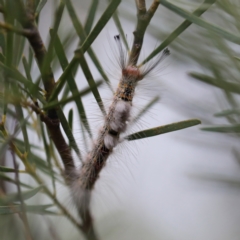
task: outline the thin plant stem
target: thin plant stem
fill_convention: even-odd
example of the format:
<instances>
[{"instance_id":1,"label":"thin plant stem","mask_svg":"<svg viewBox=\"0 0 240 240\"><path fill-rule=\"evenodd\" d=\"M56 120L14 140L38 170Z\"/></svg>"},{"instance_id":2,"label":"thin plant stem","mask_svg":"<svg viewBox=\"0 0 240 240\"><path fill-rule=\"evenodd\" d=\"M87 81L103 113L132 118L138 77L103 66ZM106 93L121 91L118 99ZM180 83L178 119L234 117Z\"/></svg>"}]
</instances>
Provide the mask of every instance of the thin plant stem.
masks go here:
<instances>
[{"instance_id":1,"label":"thin plant stem","mask_svg":"<svg viewBox=\"0 0 240 240\"><path fill-rule=\"evenodd\" d=\"M148 11L146 8L145 0L136 0L137 14L137 25L135 31L132 33L134 34L134 38L129 58L129 60L128 64L131 65L136 66L142 47L145 32L151 20L159 5L159 0L154 0L151 5Z\"/></svg>"},{"instance_id":2,"label":"thin plant stem","mask_svg":"<svg viewBox=\"0 0 240 240\"><path fill-rule=\"evenodd\" d=\"M27 240L31 240L33 239L31 235L31 234L27 217L26 212L25 206L24 202L22 198L21 190L19 182L19 176L18 165L16 159L15 154L12 150L11 152L13 160L14 169L16 170L15 173L15 177L17 185L18 194L19 194L20 203L21 213L19 213L20 218L22 219L25 230L26 238Z\"/></svg>"}]
</instances>

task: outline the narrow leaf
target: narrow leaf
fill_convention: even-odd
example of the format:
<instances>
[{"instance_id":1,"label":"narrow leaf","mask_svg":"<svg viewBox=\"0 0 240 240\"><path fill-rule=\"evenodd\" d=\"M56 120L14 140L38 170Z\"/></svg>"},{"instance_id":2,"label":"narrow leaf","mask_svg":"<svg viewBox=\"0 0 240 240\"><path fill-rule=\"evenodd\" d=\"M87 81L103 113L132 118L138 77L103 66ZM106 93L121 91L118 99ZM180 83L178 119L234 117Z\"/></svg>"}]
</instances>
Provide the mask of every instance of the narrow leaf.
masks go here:
<instances>
[{"instance_id":1,"label":"narrow leaf","mask_svg":"<svg viewBox=\"0 0 240 240\"><path fill-rule=\"evenodd\" d=\"M73 6L70 1L67 1L66 4L69 14L73 23L75 29L82 43L87 37L87 36L82 25L77 16ZM87 50L88 53L96 67L103 78L107 84L110 88L111 90L110 81L104 71L100 63L90 45L89 48Z\"/></svg>"},{"instance_id":2,"label":"narrow leaf","mask_svg":"<svg viewBox=\"0 0 240 240\"><path fill-rule=\"evenodd\" d=\"M20 35L16 34L15 33L14 40L14 48L13 50L15 54L13 61L14 60L13 64L14 66L18 66L19 65L19 61L21 60L25 44L26 38ZM18 23L16 24L15 24L17 28L20 28L20 24Z\"/></svg>"},{"instance_id":3,"label":"narrow leaf","mask_svg":"<svg viewBox=\"0 0 240 240\"><path fill-rule=\"evenodd\" d=\"M81 47L80 47L76 50L76 54L79 51L84 53L91 45L96 38L105 26L112 16L117 8L121 1L122 0L112 0L103 14L87 38L84 42Z\"/></svg>"},{"instance_id":4,"label":"narrow leaf","mask_svg":"<svg viewBox=\"0 0 240 240\"><path fill-rule=\"evenodd\" d=\"M68 65L68 61L62 44L57 34L56 36L55 43L54 47L62 68L64 70ZM80 95L79 97L75 99L76 104L79 114L81 120L84 126L88 132L91 137L92 135L88 121L83 104ZM74 78L72 74L70 73L67 79L69 80L67 82L70 90L74 95L77 91L77 85ZM58 94L61 90L64 84L64 82L59 82L58 86L57 87L53 92L52 97L51 95L50 100L56 98ZM52 35L52 31L50 29L50 35Z\"/></svg>"},{"instance_id":5,"label":"narrow leaf","mask_svg":"<svg viewBox=\"0 0 240 240\"><path fill-rule=\"evenodd\" d=\"M0 166L0 172L16 172L16 169L6 167L2 166ZM20 169L18 172L22 172ZM0 177L1 179L1 175Z\"/></svg>"},{"instance_id":6,"label":"narrow leaf","mask_svg":"<svg viewBox=\"0 0 240 240\"><path fill-rule=\"evenodd\" d=\"M25 148L25 152L29 152L30 151L30 147L28 134L26 124L27 126L27 121L25 124L19 124L21 125L21 129L22 131L23 137ZM16 104L15 104L16 113L18 117L18 121L21 123L21 121L25 121L22 107L20 105ZM27 119L28 121L28 118Z\"/></svg>"},{"instance_id":7,"label":"narrow leaf","mask_svg":"<svg viewBox=\"0 0 240 240\"><path fill-rule=\"evenodd\" d=\"M63 12L65 5L66 4L62 1L60 1L60 3L57 9L55 14L54 23L52 31L52 33L49 44L46 56L45 56L41 71L45 72L48 68L50 65L53 55L54 46L57 35L57 33L62 17Z\"/></svg>"},{"instance_id":8,"label":"narrow leaf","mask_svg":"<svg viewBox=\"0 0 240 240\"><path fill-rule=\"evenodd\" d=\"M172 42L193 23L190 21L186 20L181 24L170 34L168 36L150 55L139 65L143 65L146 63L154 57L170 44ZM210 6L216 2L216 0L206 0L191 14L194 14L196 16L201 16Z\"/></svg>"},{"instance_id":9,"label":"narrow leaf","mask_svg":"<svg viewBox=\"0 0 240 240\"><path fill-rule=\"evenodd\" d=\"M2 181L6 181L14 184L20 184L22 186L27 188L31 188L32 190L32 186L26 184L21 182L15 182L17 181L9 177L1 172L0 173L0 178Z\"/></svg>"},{"instance_id":10,"label":"narrow leaf","mask_svg":"<svg viewBox=\"0 0 240 240\"><path fill-rule=\"evenodd\" d=\"M73 127L73 109L70 109L68 115L68 120L69 126L72 131Z\"/></svg>"},{"instance_id":11,"label":"narrow leaf","mask_svg":"<svg viewBox=\"0 0 240 240\"><path fill-rule=\"evenodd\" d=\"M240 109L228 109L230 110L225 110L221 112L214 114L214 116L219 117L223 117L235 114L239 115L240 113Z\"/></svg>"},{"instance_id":12,"label":"narrow leaf","mask_svg":"<svg viewBox=\"0 0 240 240\"><path fill-rule=\"evenodd\" d=\"M14 141L14 142L16 145L20 150L22 153L24 150L24 144L25 144L23 140L15 138ZM43 149L38 145L38 146L33 144L29 144L30 147L36 149L41 150L39 149Z\"/></svg>"},{"instance_id":13,"label":"narrow leaf","mask_svg":"<svg viewBox=\"0 0 240 240\"><path fill-rule=\"evenodd\" d=\"M9 194L0 198L0 204L8 204L13 202L20 201L20 197L18 192L16 193ZM30 199L31 198L37 194L42 188L42 186L40 186L36 188L31 190L27 191L21 193L21 198L24 200Z\"/></svg>"},{"instance_id":14,"label":"narrow leaf","mask_svg":"<svg viewBox=\"0 0 240 240\"><path fill-rule=\"evenodd\" d=\"M230 187L237 188L239 191L240 187L240 179L228 178L228 177L223 175L223 176L211 173L207 174L206 173L204 174L196 174L192 175L191 173L190 177L195 178L197 178L201 180L201 181L205 181L209 184L210 182L217 183L222 185L226 185L226 187Z\"/></svg>"},{"instance_id":15,"label":"narrow leaf","mask_svg":"<svg viewBox=\"0 0 240 240\"><path fill-rule=\"evenodd\" d=\"M44 6L46 4L47 0L40 0L35 12L36 17L38 14L39 16L39 14Z\"/></svg>"},{"instance_id":16,"label":"narrow leaf","mask_svg":"<svg viewBox=\"0 0 240 240\"><path fill-rule=\"evenodd\" d=\"M27 212L38 214L45 214L58 215L60 214L55 212L49 211L45 211L49 208L55 205L51 204L47 204L49 205L25 205L25 208ZM0 206L0 215L2 215L18 213L22 212L21 206L16 204L8 206Z\"/></svg>"},{"instance_id":17,"label":"narrow leaf","mask_svg":"<svg viewBox=\"0 0 240 240\"><path fill-rule=\"evenodd\" d=\"M89 48L93 42L105 26L110 19L113 14L117 8L121 1L122 0L112 0L103 14L87 38L81 46L77 48L75 52L75 56L72 59L67 67L62 74L59 79L59 82L65 82L72 70L80 60L83 56L83 55Z\"/></svg>"},{"instance_id":18,"label":"narrow leaf","mask_svg":"<svg viewBox=\"0 0 240 240\"><path fill-rule=\"evenodd\" d=\"M74 101L75 101L79 98L82 97L90 92L94 91L93 90L93 88L89 88L89 87L87 88L82 91L76 93L71 96L72 97L65 98L57 102L55 101L51 102L43 107L44 110L53 108L54 107L62 105L62 107L68 103ZM101 85L102 83L102 81L98 81L97 83L96 81L96 86L94 87L97 87Z\"/></svg>"},{"instance_id":19,"label":"narrow leaf","mask_svg":"<svg viewBox=\"0 0 240 240\"><path fill-rule=\"evenodd\" d=\"M184 10L169 2L165 0L161 0L161 4L170 10L178 14L179 15L195 24L220 35L221 36L226 39L237 44L240 44L240 35L236 35L225 30L202 19Z\"/></svg>"},{"instance_id":20,"label":"narrow leaf","mask_svg":"<svg viewBox=\"0 0 240 240\"><path fill-rule=\"evenodd\" d=\"M94 19L96 15L97 8L99 3L99 0L92 0L92 2L90 8L90 9L87 15L87 19L85 24L84 29L86 33L86 34L90 34L89 33L92 27Z\"/></svg>"},{"instance_id":21,"label":"narrow leaf","mask_svg":"<svg viewBox=\"0 0 240 240\"><path fill-rule=\"evenodd\" d=\"M63 112L62 113L62 109L59 108L57 111L58 116L65 133L66 134L68 138L70 143L71 143L71 146L77 154L80 160L81 159L82 159L81 153L79 148L78 147L78 146L71 130L68 123L66 118Z\"/></svg>"},{"instance_id":22,"label":"narrow leaf","mask_svg":"<svg viewBox=\"0 0 240 240\"><path fill-rule=\"evenodd\" d=\"M231 82L227 82L220 79L216 79L210 76L198 73L192 72L193 73L189 73L189 77L190 76L205 83L209 84L222 89L226 91L230 91L231 92L240 94L240 85L237 83Z\"/></svg>"},{"instance_id":23,"label":"narrow leaf","mask_svg":"<svg viewBox=\"0 0 240 240\"><path fill-rule=\"evenodd\" d=\"M29 81L34 82L32 81L31 72L30 74L31 70L29 67L29 63L28 65L27 60L25 56L23 56L22 59L23 64L26 75L28 80L31 80Z\"/></svg>"},{"instance_id":24,"label":"narrow leaf","mask_svg":"<svg viewBox=\"0 0 240 240\"><path fill-rule=\"evenodd\" d=\"M41 171L47 175L51 177L54 172L54 177L57 181L62 182L62 180L57 176L59 176L57 172L53 171L53 173L49 168L48 164L44 158L44 160L39 157L40 156L33 154L31 151L28 157L29 162L35 165L36 165L37 169Z\"/></svg>"},{"instance_id":25,"label":"narrow leaf","mask_svg":"<svg viewBox=\"0 0 240 240\"><path fill-rule=\"evenodd\" d=\"M43 205L26 205L26 210L29 212L35 213L44 214L46 209L51 208L49 207L53 207L56 205L52 204L47 204Z\"/></svg>"},{"instance_id":26,"label":"narrow leaf","mask_svg":"<svg viewBox=\"0 0 240 240\"><path fill-rule=\"evenodd\" d=\"M10 68L4 64L0 62L0 68L6 72L4 73L7 73L9 77L10 77L20 82L21 83L22 83L28 88L32 87L34 86L32 82L25 78L18 70L13 67Z\"/></svg>"},{"instance_id":27,"label":"narrow leaf","mask_svg":"<svg viewBox=\"0 0 240 240\"><path fill-rule=\"evenodd\" d=\"M101 111L102 111L103 115L106 115L106 112L104 108L103 102L100 95L98 90L96 86L96 82L94 80L91 72L84 56L82 56L80 60L80 64L82 68L84 74L88 82L88 84L91 89L96 101L97 101L98 104Z\"/></svg>"},{"instance_id":28,"label":"narrow leaf","mask_svg":"<svg viewBox=\"0 0 240 240\"><path fill-rule=\"evenodd\" d=\"M12 67L11 68L7 66L1 62L0 63L0 69L2 69L8 76L8 77L13 79L20 83L24 84L25 88L25 92L26 91L33 93L33 90L37 89L36 94L36 96L35 96L40 102L44 102L44 100L42 96L40 95L38 91L41 90L37 85L33 83L22 75L16 68Z\"/></svg>"},{"instance_id":29,"label":"narrow leaf","mask_svg":"<svg viewBox=\"0 0 240 240\"><path fill-rule=\"evenodd\" d=\"M134 140L151 137L166 133L190 127L197 125L201 123L202 122L197 119L190 119L192 120L188 120L174 123L158 127L145 130L129 135L126 137L125 138L129 141Z\"/></svg>"},{"instance_id":30,"label":"narrow leaf","mask_svg":"<svg viewBox=\"0 0 240 240\"><path fill-rule=\"evenodd\" d=\"M44 130L44 126L42 123L40 124L42 136L44 146L46 157L46 158L48 165L49 172L51 176L53 187L54 192L56 191L56 187L55 180L54 172L51 160L50 146L48 145L45 132Z\"/></svg>"},{"instance_id":31,"label":"narrow leaf","mask_svg":"<svg viewBox=\"0 0 240 240\"><path fill-rule=\"evenodd\" d=\"M201 128L201 130L206 131L214 132L225 133L239 133L240 131L240 124L236 124L238 125L232 125L228 126L228 125L219 126L207 127Z\"/></svg>"}]
</instances>

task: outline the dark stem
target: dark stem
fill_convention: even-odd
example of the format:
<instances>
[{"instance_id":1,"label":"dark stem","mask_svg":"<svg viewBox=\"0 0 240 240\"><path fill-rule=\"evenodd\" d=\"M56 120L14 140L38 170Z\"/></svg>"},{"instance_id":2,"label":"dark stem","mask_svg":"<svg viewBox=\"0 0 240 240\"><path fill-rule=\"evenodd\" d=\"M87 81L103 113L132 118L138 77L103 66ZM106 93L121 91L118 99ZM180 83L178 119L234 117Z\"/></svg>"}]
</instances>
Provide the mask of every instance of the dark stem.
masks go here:
<instances>
[{"instance_id":1,"label":"dark stem","mask_svg":"<svg viewBox=\"0 0 240 240\"><path fill-rule=\"evenodd\" d=\"M23 4L18 0L18 7L20 8L19 12L22 13L18 15L17 18L20 22L25 30L27 30L32 33L26 36L35 54L35 58L39 67L41 74L44 86L46 93L46 97L47 102L55 87L55 82L53 73L49 63L46 67L45 60L47 53L46 49L44 45L37 27L35 23L34 13L33 9L32 0L28 1L26 9ZM60 155L64 165L67 176L75 167L70 148L66 142L61 131L60 126L60 122L57 113L57 109L52 108L47 111L47 115L50 121L46 124L49 131L51 137Z\"/></svg>"},{"instance_id":2,"label":"dark stem","mask_svg":"<svg viewBox=\"0 0 240 240\"><path fill-rule=\"evenodd\" d=\"M137 14L137 25L135 31L133 32L134 36L134 39L129 59L128 65L133 65L133 66L137 65L137 63L142 47L144 36L146 29L150 22L154 14L157 9L159 4L159 0L154 0L148 11L146 11L146 7L145 0L136 0Z\"/></svg>"},{"instance_id":3,"label":"dark stem","mask_svg":"<svg viewBox=\"0 0 240 240\"><path fill-rule=\"evenodd\" d=\"M79 213L83 220L82 230L83 230L85 235L87 239L92 240L98 240L98 236L97 238L95 231L93 227L93 221L90 210L89 206L85 209L84 213L81 214ZM89 200L90 202L90 199Z\"/></svg>"}]
</instances>

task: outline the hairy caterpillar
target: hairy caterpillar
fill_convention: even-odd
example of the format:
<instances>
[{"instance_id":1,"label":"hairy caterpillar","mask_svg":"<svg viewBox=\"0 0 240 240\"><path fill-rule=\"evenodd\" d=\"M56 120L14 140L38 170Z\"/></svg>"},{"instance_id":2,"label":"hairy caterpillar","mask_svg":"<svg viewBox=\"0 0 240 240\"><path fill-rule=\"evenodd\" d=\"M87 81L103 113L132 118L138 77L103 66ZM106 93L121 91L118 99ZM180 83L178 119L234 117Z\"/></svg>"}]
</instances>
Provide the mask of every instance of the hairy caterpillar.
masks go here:
<instances>
[{"instance_id":1,"label":"hairy caterpillar","mask_svg":"<svg viewBox=\"0 0 240 240\"><path fill-rule=\"evenodd\" d=\"M137 83L140 81L158 65L164 58L170 54L169 50L166 48L153 64L149 65L149 67L144 69L135 65L129 60L127 55L123 48L121 40L119 35L114 37L119 51L119 64L122 71L122 75L110 106L104 120L104 123L100 130L97 138L92 148L86 157L80 169L75 171L71 180L71 185L70 183L73 198L81 216L85 215L83 210L88 208L90 197L90 192L93 188L101 170L105 164L114 147L118 144L120 134L124 132L127 127L127 123L130 119L130 115L132 106L132 101Z\"/></svg>"}]
</instances>

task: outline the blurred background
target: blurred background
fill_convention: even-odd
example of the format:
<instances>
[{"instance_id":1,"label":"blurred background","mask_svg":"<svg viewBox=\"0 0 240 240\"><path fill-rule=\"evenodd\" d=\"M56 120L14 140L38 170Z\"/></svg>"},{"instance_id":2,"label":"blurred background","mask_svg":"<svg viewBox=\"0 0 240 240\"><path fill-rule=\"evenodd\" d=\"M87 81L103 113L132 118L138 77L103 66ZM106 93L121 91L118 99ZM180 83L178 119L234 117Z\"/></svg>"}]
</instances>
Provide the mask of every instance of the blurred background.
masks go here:
<instances>
[{"instance_id":1,"label":"blurred background","mask_svg":"<svg viewBox=\"0 0 240 240\"><path fill-rule=\"evenodd\" d=\"M240 64L239 45L208 29L193 24L168 46L172 54L165 60L145 79L138 85L133 103L133 118L155 96L160 98L147 113L138 121L129 125L126 135L142 130L194 118L201 120L202 124L191 128L131 142L123 141L121 145L115 149L113 154L109 159L94 189L91 207L97 231L101 239L173 239L196 240L209 239L213 240L240 239L239 221L240 217L240 189L239 124L239 96L240 91L239 78ZM144 59L176 29L185 19L168 9L162 4L154 16L146 33L140 61ZM116 48L113 37L119 33L114 21L110 21L91 46L111 80L112 85L116 88L121 71L117 64ZM240 20L240 1L218 0L202 15L202 19L213 25L232 33L239 38ZM75 239L79 239L79 232L63 217L36 216L29 214L30 224L37 239ZM130 45L132 41L136 22L136 10L134 0L123 0L118 9L119 18ZM53 18L58 0L48 0L40 15L39 29L45 43L49 41L48 32L53 23ZM88 94L83 100L91 129L97 134L103 120L101 113L92 95ZM77 36L66 10L59 29L59 36L63 38L66 34L70 36L70 43L67 49L68 59L72 58L78 43ZM83 24L86 20L91 2L86 0L73 1L79 19ZM73 132L80 149L87 149L79 120L75 113L73 123ZM59 199L74 213L74 207L67 188L59 184L57 191ZM201 5L202 1L171 1L171 3L191 13ZM105 84L98 89L107 107L113 96ZM88 85L80 67L75 78L80 90ZM107 6L108 1L97 1L98 9L94 22L95 24ZM101 76L86 53L86 58L95 80L101 80ZM5 217L0 227L7 234L12 218L7 215L0 215ZM57 63L53 66L56 80L61 75L62 71ZM74 104L67 104L64 109L65 114L72 108L76 111ZM47 199L35 197L30 201L45 203ZM38 138L34 134L30 137L38 144ZM87 139L87 147L91 146L91 141ZM22 235L19 225L19 240ZM37 66L33 65L33 72L37 70ZM25 182L30 179L22 176ZM147 1L149 7L152 1Z\"/></svg>"}]
</instances>

